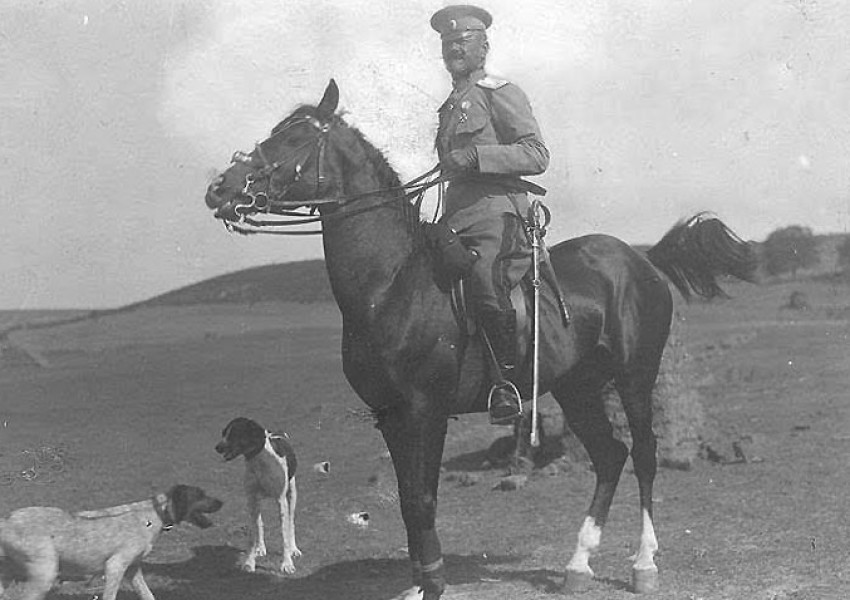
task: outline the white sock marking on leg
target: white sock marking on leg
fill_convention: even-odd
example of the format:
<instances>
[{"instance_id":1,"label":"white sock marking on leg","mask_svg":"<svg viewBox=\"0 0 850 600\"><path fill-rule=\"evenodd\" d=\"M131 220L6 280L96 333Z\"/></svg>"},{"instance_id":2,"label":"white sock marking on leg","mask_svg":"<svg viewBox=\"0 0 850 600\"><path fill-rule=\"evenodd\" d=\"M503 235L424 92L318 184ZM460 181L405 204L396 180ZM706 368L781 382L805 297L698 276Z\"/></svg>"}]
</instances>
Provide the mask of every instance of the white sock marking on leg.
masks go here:
<instances>
[{"instance_id":1,"label":"white sock marking on leg","mask_svg":"<svg viewBox=\"0 0 850 600\"><path fill-rule=\"evenodd\" d=\"M658 543L656 537L652 520L647 510L643 508L642 513L642 528L641 533L640 546L636 555L633 568L639 570L657 569L654 560L654 556L658 548Z\"/></svg>"},{"instance_id":2,"label":"white sock marking on leg","mask_svg":"<svg viewBox=\"0 0 850 600\"><path fill-rule=\"evenodd\" d=\"M596 523L593 517L587 516L584 521L578 535L577 546L572 558L566 568L571 571L586 573L593 575L593 572L588 563L590 557L599 547L601 540L601 528Z\"/></svg>"}]
</instances>

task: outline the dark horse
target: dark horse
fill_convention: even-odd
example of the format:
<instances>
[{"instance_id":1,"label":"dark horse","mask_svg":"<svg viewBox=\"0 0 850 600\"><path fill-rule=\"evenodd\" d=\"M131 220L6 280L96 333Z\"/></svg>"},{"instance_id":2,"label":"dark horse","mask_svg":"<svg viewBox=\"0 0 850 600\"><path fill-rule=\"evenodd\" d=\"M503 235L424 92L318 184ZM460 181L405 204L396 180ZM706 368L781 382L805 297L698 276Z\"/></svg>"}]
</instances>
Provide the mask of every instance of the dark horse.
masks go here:
<instances>
[{"instance_id":1,"label":"dark horse","mask_svg":"<svg viewBox=\"0 0 850 600\"><path fill-rule=\"evenodd\" d=\"M438 485L448 418L454 414L486 411L487 365L478 337L467 338L454 315L449 294L438 286L417 205L409 201L397 176L381 153L336 113L339 92L332 80L318 106L301 106L283 120L253 152L234 154L234 164L207 189L206 203L224 221L237 221L248 212L268 212L292 216L299 207L318 207L330 284L343 318L342 354L344 373L354 390L374 413L394 463L413 574L410 596L421 593L426 600L438 600L446 587L441 548L435 525ZM541 350L540 393L551 392L560 404L570 428L585 446L596 471L596 489L565 574L568 588L586 587L593 575L587 560L599 545L603 528L629 449L613 436L600 393L607 382L613 380L627 415L633 440L631 452L639 487L642 528L633 573L635 591L652 591L658 582L654 554L658 547L652 523L653 480L656 474L656 442L652 428L651 394L670 327L673 307L669 281L687 298L692 292L707 298L723 294L716 279L724 274L751 280L754 264L752 249L716 219L700 215L675 225L646 255L610 235L590 235L559 243L551 249L551 261L571 312L570 326L555 325L557 344L548 344ZM521 374L519 388L527 398L530 378Z\"/></svg>"}]
</instances>

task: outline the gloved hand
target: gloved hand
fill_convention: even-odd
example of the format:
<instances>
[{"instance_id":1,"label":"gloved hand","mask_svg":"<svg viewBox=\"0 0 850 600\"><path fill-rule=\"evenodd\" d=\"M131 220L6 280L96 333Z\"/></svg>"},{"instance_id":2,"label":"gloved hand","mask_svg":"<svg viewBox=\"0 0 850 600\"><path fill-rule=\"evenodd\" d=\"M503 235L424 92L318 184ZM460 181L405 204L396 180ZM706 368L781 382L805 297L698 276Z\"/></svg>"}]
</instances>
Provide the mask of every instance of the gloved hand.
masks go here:
<instances>
[{"instance_id":1,"label":"gloved hand","mask_svg":"<svg viewBox=\"0 0 850 600\"><path fill-rule=\"evenodd\" d=\"M478 158L476 145L463 149L457 149L450 152L443 158L443 167L450 171L460 172L476 170L478 166Z\"/></svg>"}]
</instances>

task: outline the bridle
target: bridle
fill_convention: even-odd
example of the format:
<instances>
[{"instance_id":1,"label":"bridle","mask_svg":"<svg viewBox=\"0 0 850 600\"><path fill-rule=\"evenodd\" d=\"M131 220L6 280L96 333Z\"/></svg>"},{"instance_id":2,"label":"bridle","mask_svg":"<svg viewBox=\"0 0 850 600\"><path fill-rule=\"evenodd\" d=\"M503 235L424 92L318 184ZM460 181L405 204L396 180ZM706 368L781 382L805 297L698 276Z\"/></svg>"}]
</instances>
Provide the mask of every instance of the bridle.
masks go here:
<instances>
[{"instance_id":1,"label":"bridle","mask_svg":"<svg viewBox=\"0 0 850 600\"><path fill-rule=\"evenodd\" d=\"M234 210L239 215L246 215L260 212L264 213L285 214L289 211L306 206L310 208L329 203L320 199L325 191L327 179L323 172L325 151L331 127L330 123L323 123L314 117L306 116L288 123L267 138L266 142L283 133L292 127L305 123L309 124L317 130L317 137L313 140L309 140L296 148L295 152L307 147L307 153L301 157L297 157L292 161L270 161L263 149L263 143L256 143L255 154L262 162L262 167L246 175L242 195L250 199L252 203L237 205ZM283 200L291 185L300 182L303 166L315 156L316 168L315 199L304 202L292 202ZM272 180L277 170L294 162L294 174L291 180L283 189L276 193L272 188ZM236 151L230 161L253 166L255 160L248 152ZM262 181L266 182L265 189L254 191L255 185Z\"/></svg>"},{"instance_id":2,"label":"bridle","mask_svg":"<svg viewBox=\"0 0 850 600\"><path fill-rule=\"evenodd\" d=\"M228 231L246 234L259 233L286 235L307 235L322 234L321 230L301 231L271 231L266 228L302 225L351 216L394 202L406 201L416 197L415 205L420 204L426 190L449 180L447 176L437 175L440 169L438 165L405 184L346 195L333 195L325 171L325 158L328 141L333 124L308 115L288 122L263 142L256 144L254 155L237 150L230 161L250 165L254 170L246 175L241 194L251 202L238 204L232 208L239 220L222 218ZM309 124L316 132L316 136L295 148L293 154L303 152L291 158L280 161L270 161L262 148L263 144L293 127L302 124ZM315 159L315 185L309 198L294 200L285 199L292 186L301 182L304 165ZM388 198L376 203L352 209L316 214L319 208L329 206L341 208L361 198L379 194L391 194ZM279 190L273 190L274 174L288 165L292 165L293 175L289 182ZM273 215L286 218L259 220L251 217L255 214ZM258 168L254 167L257 157L263 164ZM265 182L265 187L260 187L261 182Z\"/></svg>"}]
</instances>

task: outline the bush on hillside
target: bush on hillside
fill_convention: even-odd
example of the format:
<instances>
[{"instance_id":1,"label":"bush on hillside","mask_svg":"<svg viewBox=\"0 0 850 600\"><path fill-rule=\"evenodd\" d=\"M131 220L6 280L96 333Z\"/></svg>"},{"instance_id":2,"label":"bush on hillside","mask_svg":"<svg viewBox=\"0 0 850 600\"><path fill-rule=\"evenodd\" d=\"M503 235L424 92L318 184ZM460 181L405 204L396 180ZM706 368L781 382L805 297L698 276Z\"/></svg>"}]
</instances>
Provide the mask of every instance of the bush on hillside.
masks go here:
<instances>
[{"instance_id":1,"label":"bush on hillside","mask_svg":"<svg viewBox=\"0 0 850 600\"><path fill-rule=\"evenodd\" d=\"M769 275L778 275L789 273L795 278L798 270L819 264L820 257L816 238L809 227L795 225L773 231L762 245L762 263L765 270Z\"/></svg>"},{"instance_id":2,"label":"bush on hillside","mask_svg":"<svg viewBox=\"0 0 850 600\"><path fill-rule=\"evenodd\" d=\"M844 275L850 275L850 236L845 236L843 242L840 243L837 248L837 267Z\"/></svg>"}]
</instances>

